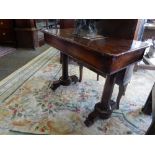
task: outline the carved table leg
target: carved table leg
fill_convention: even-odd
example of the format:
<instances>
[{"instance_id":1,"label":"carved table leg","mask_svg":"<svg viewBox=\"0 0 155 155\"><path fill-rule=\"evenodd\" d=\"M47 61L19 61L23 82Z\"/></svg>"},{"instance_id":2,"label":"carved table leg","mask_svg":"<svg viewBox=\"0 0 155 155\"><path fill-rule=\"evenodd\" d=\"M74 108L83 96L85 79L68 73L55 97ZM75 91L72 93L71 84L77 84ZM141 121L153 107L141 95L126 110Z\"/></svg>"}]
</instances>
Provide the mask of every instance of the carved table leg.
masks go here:
<instances>
[{"instance_id":1,"label":"carved table leg","mask_svg":"<svg viewBox=\"0 0 155 155\"><path fill-rule=\"evenodd\" d=\"M62 75L58 81L54 81L52 85L49 87L53 90L56 90L60 85L67 86L71 84L71 82L75 82L74 83L78 82L78 77L74 75L70 76L68 76L68 56L67 55L62 53L61 57L62 55Z\"/></svg>"},{"instance_id":2,"label":"carved table leg","mask_svg":"<svg viewBox=\"0 0 155 155\"><path fill-rule=\"evenodd\" d=\"M97 74L97 81L99 81L99 74Z\"/></svg>"},{"instance_id":3,"label":"carved table leg","mask_svg":"<svg viewBox=\"0 0 155 155\"><path fill-rule=\"evenodd\" d=\"M155 83L154 86L153 86L148 98L143 108L142 107L142 111L146 114L149 114L149 116L152 112L152 120L151 124L148 129L146 133L144 134L149 135L155 135Z\"/></svg>"},{"instance_id":4,"label":"carved table leg","mask_svg":"<svg viewBox=\"0 0 155 155\"><path fill-rule=\"evenodd\" d=\"M116 108L116 103L113 101L111 101L111 98L115 82L116 78L116 74L112 74L114 75L109 75L106 77L106 81L104 87L103 93L102 95L101 102L97 103L94 108L94 111L90 113L84 123L85 123L85 125L89 127L90 126L94 123L95 120L99 118L104 119L106 119L110 117L114 108Z\"/></svg>"},{"instance_id":5,"label":"carved table leg","mask_svg":"<svg viewBox=\"0 0 155 155\"><path fill-rule=\"evenodd\" d=\"M152 111L152 91L151 91L147 100L143 108L142 107L142 111L144 114L151 115Z\"/></svg>"},{"instance_id":6,"label":"carved table leg","mask_svg":"<svg viewBox=\"0 0 155 155\"><path fill-rule=\"evenodd\" d=\"M123 85L119 85L119 92L117 98L117 102L116 100L117 104L117 109L119 109L119 104L121 99L124 94L125 96L125 92L128 84L124 85L122 84Z\"/></svg>"},{"instance_id":7,"label":"carved table leg","mask_svg":"<svg viewBox=\"0 0 155 155\"><path fill-rule=\"evenodd\" d=\"M152 122L150 126L145 134L148 135L155 135L155 120L152 120Z\"/></svg>"},{"instance_id":8,"label":"carved table leg","mask_svg":"<svg viewBox=\"0 0 155 155\"><path fill-rule=\"evenodd\" d=\"M79 82L83 81L82 80L83 74L83 65L79 64L79 74L80 72Z\"/></svg>"}]
</instances>

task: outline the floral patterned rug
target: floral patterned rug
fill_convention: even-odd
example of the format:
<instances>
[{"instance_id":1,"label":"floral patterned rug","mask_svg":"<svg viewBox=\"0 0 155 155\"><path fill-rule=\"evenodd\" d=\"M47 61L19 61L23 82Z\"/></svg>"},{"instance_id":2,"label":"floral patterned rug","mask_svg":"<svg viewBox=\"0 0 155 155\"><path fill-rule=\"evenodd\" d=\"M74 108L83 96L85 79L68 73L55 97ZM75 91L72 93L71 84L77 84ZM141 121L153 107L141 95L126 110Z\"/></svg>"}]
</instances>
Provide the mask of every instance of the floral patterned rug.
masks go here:
<instances>
[{"instance_id":1,"label":"floral patterned rug","mask_svg":"<svg viewBox=\"0 0 155 155\"><path fill-rule=\"evenodd\" d=\"M142 113L141 109L145 102L153 84L154 77L152 72L141 70L135 73L126 93L126 96L122 98L119 110L115 110L112 115L112 117L106 120L99 120L90 127L89 128L83 123L87 116L93 109L95 103L99 102L101 97L105 80L102 76L98 82L96 79L96 74L88 69L84 68L83 81L80 83L72 84L69 86L61 86L56 91L52 91L49 87L52 81L57 80L61 74L61 66L59 62L59 53L56 49L52 48L45 53L47 54L51 53L52 55L50 59L42 60L47 62L38 69L34 70L33 66L37 66L38 61L31 62L29 73L33 72L30 76L24 79L27 74L19 74L28 68L25 68L13 77L17 80L13 82L9 77L0 83L9 83L6 92L10 88L11 92L7 96L3 97L4 93L0 96L1 101L0 108L0 134L51 134L62 135L66 134L73 135L102 135L106 134L110 135L131 134L145 134L145 133L151 122L151 116L147 116ZM75 74L79 77L79 69L77 65L70 64L69 69L70 75ZM116 85L113 95L113 99L115 100L118 92L118 88ZM18 85L19 81L23 84ZM3 92L5 92L4 88L3 86ZM0 90L2 89L0 84ZM16 84L19 87L15 87Z\"/></svg>"}]
</instances>

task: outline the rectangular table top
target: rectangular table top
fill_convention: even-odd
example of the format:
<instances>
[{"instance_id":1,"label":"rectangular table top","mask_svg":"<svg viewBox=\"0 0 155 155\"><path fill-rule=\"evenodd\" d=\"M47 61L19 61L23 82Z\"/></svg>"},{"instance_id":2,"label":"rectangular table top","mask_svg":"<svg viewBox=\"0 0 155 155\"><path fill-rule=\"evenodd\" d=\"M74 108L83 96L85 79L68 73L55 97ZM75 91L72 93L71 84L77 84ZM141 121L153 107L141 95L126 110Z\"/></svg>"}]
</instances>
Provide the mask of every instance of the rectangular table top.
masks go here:
<instances>
[{"instance_id":1,"label":"rectangular table top","mask_svg":"<svg viewBox=\"0 0 155 155\"><path fill-rule=\"evenodd\" d=\"M45 41L49 44L65 53L81 62L94 68L95 69L105 73L110 74L114 73L126 67L131 64L141 60L143 56L145 50L148 46L148 44L140 41L132 40L120 39L118 38L106 37L94 39L88 39L80 37L75 36L73 33L74 33L74 29L45 29L41 31L43 32L45 37Z\"/></svg>"},{"instance_id":2,"label":"rectangular table top","mask_svg":"<svg viewBox=\"0 0 155 155\"><path fill-rule=\"evenodd\" d=\"M144 47L148 46L147 43L142 42L140 41L132 40L128 40L116 38L110 38L102 36L104 37L102 38L92 39L88 39L80 37L77 37L74 35L73 34L74 29L48 29L44 30L44 32L49 34L54 35L64 40L72 42L78 44L82 46L86 46L86 47L96 51L104 55L105 54L110 55L117 56L131 52Z\"/></svg>"}]
</instances>

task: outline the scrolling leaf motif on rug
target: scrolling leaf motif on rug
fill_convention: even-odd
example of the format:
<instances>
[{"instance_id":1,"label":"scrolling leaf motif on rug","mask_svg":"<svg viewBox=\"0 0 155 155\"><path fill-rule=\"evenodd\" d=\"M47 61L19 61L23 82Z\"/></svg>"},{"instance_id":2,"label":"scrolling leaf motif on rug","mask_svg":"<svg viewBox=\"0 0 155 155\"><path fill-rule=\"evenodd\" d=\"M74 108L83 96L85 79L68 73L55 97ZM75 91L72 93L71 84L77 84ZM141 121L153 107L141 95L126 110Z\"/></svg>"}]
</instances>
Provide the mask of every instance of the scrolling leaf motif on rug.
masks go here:
<instances>
[{"instance_id":1,"label":"scrolling leaf motif on rug","mask_svg":"<svg viewBox=\"0 0 155 155\"><path fill-rule=\"evenodd\" d=\"M56 134L60 135L69 134L81 134L79 135L87 134L91 135L110 134L112 135L117 134L143 134L147 129L151 120L152 119L148 116L143 115L140 111L142 106L137 99L134 103L129 98L125 98L121 104L120 109L113 112L111 119L97 121L94 125L88 128L85 126L83 122L94 106L100 99L104 83L104 78L100 77L100 81L96 81L96 74L88 69L84 68L84 78L81 83L73 84L67 87L63 86L59 88L54 92L49 88L49 84L56 79L60 78L61 72L61 65L59 62L59 53L52 56L50 60L48 59L46 63L26 80L23 83L15 92L3 101L0 108L0 130L1 134ZM78 66L74 65L69 65L70 74L78 74ZM114 91L114 99L116 96L118 91ZM35 64L32 63L31 66Z\"/></svg>"}]
</instances>

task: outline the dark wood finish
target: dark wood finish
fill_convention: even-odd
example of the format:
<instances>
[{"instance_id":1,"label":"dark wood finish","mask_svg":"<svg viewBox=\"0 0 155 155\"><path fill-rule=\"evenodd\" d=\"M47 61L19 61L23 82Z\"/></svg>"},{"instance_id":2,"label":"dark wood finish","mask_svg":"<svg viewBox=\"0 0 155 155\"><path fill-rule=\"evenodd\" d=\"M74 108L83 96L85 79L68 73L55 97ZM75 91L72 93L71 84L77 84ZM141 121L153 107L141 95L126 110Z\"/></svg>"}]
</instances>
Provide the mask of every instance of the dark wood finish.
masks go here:
<instances>
[{"instance_id":1,"label":"dark wood finish","mask_svg":"<svg viewBox=\"0 0 155 155\"><path fill-rule=\"evenodd\" d=\"M113 37L126 39L133 40L133 38L136 40L138 40L141 27L142 24L141 24L143 20L139 20L135 19L129 20L120 19L120 20L111 19L107 20L107 19L105 20L96 20L96 25L98 33L99 34L109 37ZM130 82L133 71L133 65L131 66L129 66L125 69L120 72L119 75L116 80L116 84L118 84L120 89L119 90L118 96L117 99L117 107L119 107L119 105L121 98L125 93L126 87L127 87L127 83L129 83ZM60 20L60 28L64 29L65 28L74 28L75 25L74 24L75 20L73 19L67 19L63 20ZM80 67L80 76L79 74L80 80L78 81L81 81L82 77L82 68ZM99 80L99 74L97 74L97 80ZM80 64L79 64L79 66L83 66ZM101 75L104 76L105 78L105 75Z\"/></svg>"},{"instance_id":2,"label":"dark wood finish","mask_svg":"<svg viewBox=\"0 0 155 155\"><path fill-rule=\"evenodd\" d=\"M104 34L110 31L111 32L114 34L117 29L119 29L123 28L124 29L122 30L127 32L122 34L121 35L128 39L133 39L135 27L136 27L136 21L138 20L130 20L132 21L124 20L117 20L117 24L112 24L116 22L116 20L96 20L96 23L99 35L100 34ZM126 69L128 70L123 70L120 74L119 78L117 78L116 82L121 88L125 87L126 83L130 82L132 70L130 69ZM61 29L68 28L74 28L74 24L75 20L73 19L63 19L65 20L60 20L60 27ZM79 75L80 79L79 81L83 80L82 79L82 68L80 63L79 66L80 73ZM119 94L118 98L124 94L121 94L122 90ZM99 74L97 74L97 80L99 80ZM130 31L126 31L126 27L128 27L127 30L130 29ZM117 36L118 38L120 34L117 34ZM120 102L120 99L117 100ZM131 68L133 67L129 67L127 68ZM122 82L123 80L123 84Z\"/></svg>"},{"instance_id":3,"label":"dark wood finish","mask_svg":"<svg viewBox=\"0 0 155 155\"><path fill-rule=\"evenodd\" d=\"M97 74L97 81L99 81L99 74Z\"/></svg>"},{"instance_id":4,"label":"dark wood finish","mask_svg":"<svg viewBox=\"0 0 155 155\"><path fill-rule=\"evenodd\" d=\"M74 28L75 24L75 19L60 19L60 29L73 28ZM82 80L83 74L83 67L80 63L76 63L79 65L79 82L83 81ZM61 63L62 55L62 54L60 54L60 61ZM69 57L69 61L70 63L70 59Z\"/></svg>"},{"instance_id":5,"label":"dark wood finish","mask_svg":"<svg viewBox=\"0 0 155 155\"><path fill-rule=\"evenodd\" d=\"M0 42L13 42L14 40L14 32L12 30L8 29L0 29Z\"/></svg>"},{"instance_id":6,"label":"dark wood finish","mask_svg":"<svg viewBox=\"0 0 155 155\"><path fill-rule=\"evenodd\" d=\"M116 74L111 74L113 75L108 75L106 79L106 81L104 87L103 93L102 95L101 102L97 103L95 106L94 111L89 114L84 123L85 123L85 125L89 127L89 126L93 124L95 120L99 118L104 119L106 119L110 117L112 113L113 109L115 109L115 107L116 103L112 101L111 102L111 98L115 82L116 78Z\"/></svg>"},{"instance_id":7,"label":"dark wood finish","mask_svg":"<svg viewBox=\"0 0 155 155\"><path fill-rule=\"evenodd\" d=\"M151 124L145 134L148 135L155 135L155 120L152 120Z\"/></svg>"},{"instance_id":8,"label":"dark wood finish","mask_svg":"<svg viewBox=\"0 0 155 155\"><path fill-rule=\"evenodd\" d=\"M51 84L50 88L55 91L60 85L66 86L70 85L71 82L75 82L74 83L78 82L78 78L74 75L70 76L68 74L68 56L66 54L62 54L62 61L63 59L62 64L62 77L59 77L61 78L57 81L54 81L52 85Z\"/></svg>"},{"instance_id":9,"label":"dark wood finish","mask_svg":"<svg viewBox=\"0 0 155 155\"><path fill-rule=\"evenodd\" d=\"M100 103L96 104L94 111L89 115L85 122L86 125L89 126L93 123L96 118L100 118L105 119L109 118L111 114L114 106L116 109L116 103L111 101L111 96L117 75L119 75L119 72L125 69L130 65L142 59L144 52L148 45L139 41L135 41L109 37L102 39L98 40L94 40L94 41L76 37L72 35L74 30L72 29L58 29L54 30L43 30L46 43L58 49L63 53L62 62L68 64L68 61L66 61L66 57L69 56L81 63L81 64L98 73L102 75L107 75L106 81L101 101ZM63 66L63 75L67 70ZM67 74L65 80L68 76Z\"/></svg>"},{"instance_id":10,"label":"dark wood finish","mask_svg":"<svg viewBox=\"0 0 155 155\"><path fill-rule=\"evenodd\" d=\"M17 44L18 47L27 48L35 48L39 46L38 37L38 31L35 24L35 20L31 19L18 19L16 20L15 21L15 29Z\"/></svg>"},{"instance_id":11,"label":"dark wood finish","mask_svg":"<svg viewBox=\"0 0 155 155\"><path fill-rule=\"evenodd\" d=\"M115 37L124 39L128 39L133 40L135 33L135 32L137 25L138 20L136 19L130 19L132 20L124 19L107 19L105 20L97 20L97 25L96 23L97 27L98 33L108 37Z\"/></svg>"},{"instance_id":12,"label":"dark wood finish","mask_svg":"<svg viewBox=\"0 0 155 155\"><path fill-rule=\"evenodd\" d=\"M79 71L80 75L79 78L79 82L83 81L82 80L83 74L83 65L79 64Z\"/></svg>"},{"instance_id":13,"label":"dark wood finish","mask_svg":"<svg viewBox=\"0 0 155 155\"><path fill-rule=\"evenodd\" d=\"M143 108L142 107L142 111L144 114L151 115L152 113L152 120L151 124L145 134L148 135L155 135L155 101L152 100L152 96L155 91L153 93L153 89L155 89L155 83L154 86L153 86L151 91L145 104Z\"/></svg>"},{"instance_id":14,"label":"dark wood finish","mask_svg":"<svg viewBox=\"0 0 155 155\"><path fill-rule=\"evenodd\" d=\"M151 115L152 111L152 89L151 91L144 106L142 109L142 111L144 114Z\"/></svg>"},{"instance_id":15,"label":"dark wood finish","mask_svg":"<svg viewBox=\"0 0 155 155\"><path fill-rule=\"evenodd\" d=\"M121 20L108 19L110 20L105 19L107 20L96 20L96 25L98 33L99 34L103 35L107 37L115 37L121 39L119 38L133 40L133 38L137 40L139 35L139 30L141 29L139 24L142 20L133 19L129 20L119 19ZM129 83L130 82L133 71L133 65L129 66L125 69L121 71L117 77L116 82L116 84L118 84L120 89L119 90L118 96L117 98L118 106L116 107L119 107L119 103L121 99L121 97L125 94L125 88L127 87L127 83ZM97 74L97 80L99 80L99 74ZM105 75L101 75L104 76L105 78ZM124 91L122 91L123 89Z\"/></svg>"},{"instance_id":16,"label":"dark wood finish","mask_svg":"<svg viewBox=\"0 0 155 155\"><path fill-rule=\"evenodd\" d=\"M60 28L63 29L70 28L74 28L74 26L75 20L73 19L61 19L60 22Z\"/></svg>"},{"instance_id":17,"label":"dark wood finish","mask_svg":"<svg viewBox=\"0 0 155 155\"><path fill-rule=\"evenodd\" d=\"M9 19L0 19L0 29L3 28L4 28L8 29L13 27L13 20Z\"/></svg>"},{"instance_id":18,"label":"dark wood finish","mask_svg":"<svg viewBox=\"0 0 155 155\"><path fill-rule=\"evenodd\" d=\"M13 24L13 20L9 19L11 20L7 19L0 19L0 44L3 45L15 46L16 43L14 29Z\"/></svg>"},{"instance_id":19,"label":"dark wood finish","mask_svg":"<svg viewBox=\"0 0 155 155\"><path fill-rule=\"evenodd\" d=\"M17 19L16 18L15 23L16 28L35 28L35 20L31 19Z\"/></svg>"},{"instance_id":20,"label":"dark wood finish","mask_svg":"<svg viewBox=\"0 0 155 155\"><path fill-rule=\"evenodd\" d=\"M40 31L37 29L35 20L31 19L0 19L0 44L3 45L12 45L17 47L26 48L35 48L44 44L44 36L42 32L38 32Z\"/></svg>"},{"instance_id":21,"label":"dark wood finish","mask_svg":"<svg viewBox=\"0 0 155 155\"><path fill-rule=\"evenodd\" d=\"M93 70L102 74L113 74L125 68L130 64L132 64L137 61L141 60L143 56L145 48L149 46L145 43L141 43L140 41L124 40L125 39L112 38L107 38L94 41L92 41L85 39L81 38L77 38L72 35L73 31L73 29L68 29L60 30L62 29L58 29L56 30L50 30L44 31L45 41L50 44L62 51L71 57L79 61L84 65L88 67Z\"/></svg>"}]
</instances>

